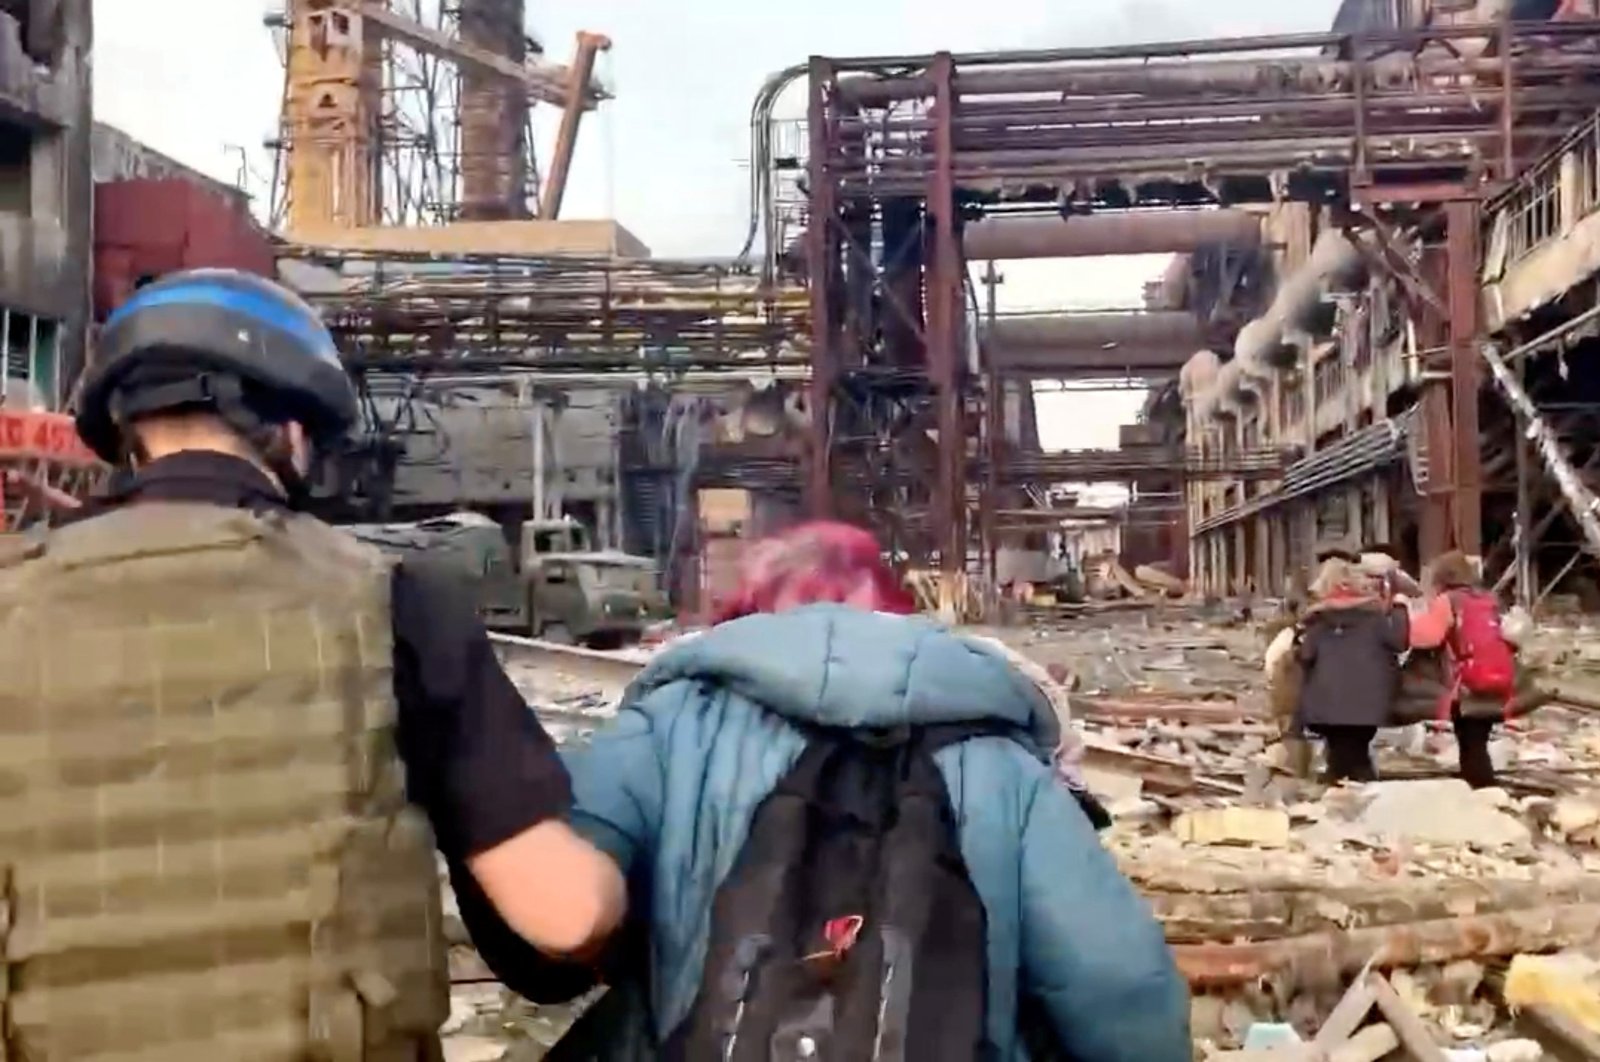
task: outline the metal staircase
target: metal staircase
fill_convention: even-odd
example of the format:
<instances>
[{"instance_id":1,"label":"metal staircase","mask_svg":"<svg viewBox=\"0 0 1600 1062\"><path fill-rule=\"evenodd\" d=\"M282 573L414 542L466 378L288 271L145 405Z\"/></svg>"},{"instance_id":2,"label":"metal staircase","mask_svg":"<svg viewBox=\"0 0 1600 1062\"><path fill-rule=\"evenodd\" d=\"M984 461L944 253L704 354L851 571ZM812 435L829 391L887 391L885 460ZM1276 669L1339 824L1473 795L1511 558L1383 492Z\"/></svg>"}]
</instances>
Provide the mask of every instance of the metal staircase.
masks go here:
<instances>
[{"instance_id":1,"label":"metal staircase","mask_svg":"<svg viewBox=\"0 0 1600 1062\"><path fill-rule=\"evenodd\" d=\"M1568 458L1555 432L1529 396L1505 360L1493 345L1485 344L1480 349L1502 394L1526 423L1526 437L1533 443L1542 461L1556 483L1584 537L1591 553L1600 555L1600 500L1583 481L1577 469Z\"/></svg>"}]
</instances>

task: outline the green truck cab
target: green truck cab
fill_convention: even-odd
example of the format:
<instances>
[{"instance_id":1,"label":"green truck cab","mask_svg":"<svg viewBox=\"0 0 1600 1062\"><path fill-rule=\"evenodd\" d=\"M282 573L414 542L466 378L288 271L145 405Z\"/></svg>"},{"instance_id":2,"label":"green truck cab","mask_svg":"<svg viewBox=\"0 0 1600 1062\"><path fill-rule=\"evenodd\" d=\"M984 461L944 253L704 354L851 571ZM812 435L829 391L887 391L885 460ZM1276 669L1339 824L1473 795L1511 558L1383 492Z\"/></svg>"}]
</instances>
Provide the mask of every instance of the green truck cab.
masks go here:
<instances>
[{"instance_id":1,"label":"green truck cab","mask_svg":"<svg viewBox=\"0 0 1600 1062\"><path fill-rule=\"evenodd\" d=\"M472 585L484 623L493 629L529 634L552 641L611 648L637 643L647 628L670 615L654 563L643 557L594 549L587 527L571 519L524 522L520 528L520 549L514 549L500 523L473 512L461 512L409 523L351 525L346 531L397 556L448 572Z\"/></svg>"}]
</instances>

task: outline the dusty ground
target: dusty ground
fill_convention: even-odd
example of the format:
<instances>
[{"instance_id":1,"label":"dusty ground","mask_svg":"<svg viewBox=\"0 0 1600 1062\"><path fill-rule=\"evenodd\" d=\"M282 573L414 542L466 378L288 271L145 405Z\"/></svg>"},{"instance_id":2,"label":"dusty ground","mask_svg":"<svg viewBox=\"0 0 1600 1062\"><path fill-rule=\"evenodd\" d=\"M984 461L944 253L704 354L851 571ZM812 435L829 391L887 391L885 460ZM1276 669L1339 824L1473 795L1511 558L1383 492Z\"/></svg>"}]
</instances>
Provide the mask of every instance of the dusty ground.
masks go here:
<instances>
[{"instance_id":1,"label":"dusty ground","mask_svg":"<svg viewBox=\"0 0 1600 1062\"><path fill-rule=\"evenodd\" d=\"M1234 1046L1287 1022L1309 1038L1368 958L1401 963L1390 982L1436 1043L1468 1062L1538 1056L1514 1042L1499 995L1505 964L1519 951L1555 951L1600 937L1600 790L1600 713L1550 707L1502 732L1492 748L1505 788L1473 795L1451 777L1456 754L1450 732L1418 727L1383 732L1377 754L1384 782L1332 790L1288 777L1275 725L1265 717L1260 620L1230 608L1173 605L984 630L1053 669L1070 693L1075 724L1086 738L1089 779L1118 819L1104 839L1160 916L1195 989L1197 1051ZM489 984L458 985L445 1047L452 1062L538 1059L571 1020L571 1008L536 1008ZM610 715L618 693L567 676L512 666L513 676L559 742L581 739ZM1563 688L1600 692L1600 632L1570 624L1542 632L1529 652Z\"/></svg>"}]
</instances>

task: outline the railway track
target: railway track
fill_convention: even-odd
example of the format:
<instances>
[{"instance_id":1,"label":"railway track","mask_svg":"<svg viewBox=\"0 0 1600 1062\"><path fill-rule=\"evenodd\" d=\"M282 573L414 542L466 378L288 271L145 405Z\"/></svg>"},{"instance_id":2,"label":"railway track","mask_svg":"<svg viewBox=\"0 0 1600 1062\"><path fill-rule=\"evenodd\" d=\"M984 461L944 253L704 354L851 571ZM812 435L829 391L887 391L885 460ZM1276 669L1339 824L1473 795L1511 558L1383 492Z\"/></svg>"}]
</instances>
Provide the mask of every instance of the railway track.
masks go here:
<instances>
[{"instance_id":1,"label":"railway track","mask_svg":"<svg viewBox=\"0 0 1600 1062\"><path fill-rule=\"evenodd\" d=\"M507 668L549 670L565 678L607 689L622 689L634 678L648 661L650 655L634 650L602 651L495 632L491 632L490 637Z\"/></svg>"}]
</instances>

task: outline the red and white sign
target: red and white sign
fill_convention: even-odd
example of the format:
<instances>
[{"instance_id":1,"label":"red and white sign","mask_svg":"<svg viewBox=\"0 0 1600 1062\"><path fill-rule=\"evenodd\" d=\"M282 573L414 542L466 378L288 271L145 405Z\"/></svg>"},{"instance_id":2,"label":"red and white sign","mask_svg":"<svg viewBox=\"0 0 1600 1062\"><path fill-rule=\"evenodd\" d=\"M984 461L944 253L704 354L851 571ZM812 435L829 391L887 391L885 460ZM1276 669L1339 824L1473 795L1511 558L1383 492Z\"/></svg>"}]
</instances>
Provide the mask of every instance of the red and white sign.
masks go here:
<instances>
[{"instance_id":1,"label":"red and white sign","mask_svg":"<svg viewBox=\"0 0 1600 1062\"><path fill-rule=\"evenodd\" d=\"M73 419L67 414L37 411L11 411L0 409L0 462L27 460L42 460L64 466L88 468L101 463L98 458L83 442L77 433Z\"/></svg>"}]
</instances>

